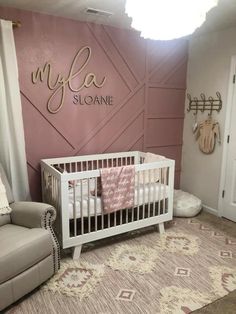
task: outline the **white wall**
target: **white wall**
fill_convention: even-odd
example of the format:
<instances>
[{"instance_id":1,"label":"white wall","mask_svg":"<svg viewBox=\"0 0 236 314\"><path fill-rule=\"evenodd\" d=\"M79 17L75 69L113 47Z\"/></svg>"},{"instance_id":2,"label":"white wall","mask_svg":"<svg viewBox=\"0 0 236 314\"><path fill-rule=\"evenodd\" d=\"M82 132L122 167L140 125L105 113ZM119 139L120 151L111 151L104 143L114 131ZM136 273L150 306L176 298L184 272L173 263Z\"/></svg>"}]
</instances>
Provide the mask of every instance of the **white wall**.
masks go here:
<instances>
[{"instance_id":1,"label":"white wall","mask_svg":"<svg viewBox=\"0 0 236 314\"><path fill-rule=\"evenodd\" d=\"M227 104L227 97L229 80L229 76L231 60L231 56L236 55L236 28L229 29L211 33L192 38L189 43L189 54L187 78L187 93L190 93L192 97L199 97L201 92L206 94L204 95L215 97L218 90L221 94L223 103L223 107L220 113L214 112L213 116L220 124L222 143L226 136L224 132L225 117ZM183 142L181 183L181 189L194 194L200 198L207 207L218 210L218 203L220 179L223 145L216 144L213 154L207 155L201 152L195 139L192 132L193 116L192 112L187 113L188 102L186 98ZM198 113L198 120L201 121L207 117L208 114Z\"/></svg>"}]
</instances>

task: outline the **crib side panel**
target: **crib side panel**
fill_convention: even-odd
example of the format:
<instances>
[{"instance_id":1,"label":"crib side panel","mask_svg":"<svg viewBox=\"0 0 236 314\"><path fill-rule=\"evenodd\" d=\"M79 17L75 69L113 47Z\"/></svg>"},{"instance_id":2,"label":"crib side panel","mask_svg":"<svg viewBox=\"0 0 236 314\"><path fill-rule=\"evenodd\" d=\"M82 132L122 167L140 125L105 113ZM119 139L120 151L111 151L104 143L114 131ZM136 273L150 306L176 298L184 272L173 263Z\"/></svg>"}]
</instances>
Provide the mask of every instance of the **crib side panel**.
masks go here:
<instances>
[{"instance_id":1,"label":"crib side panel","mask_svg":"<svg viewBox=\"0 0 236 314\"><path fill-rule=\"evenodd\" d=\"M173 215L173 195L174 173L174 161L168 159L163 161L147 164L143 164L135 165L135 195L134 206L131 208L126 208L110 214L104 214L102 207L102 199L100 183L100 172L97 170L89 170L76 173L66 173L67 180L71 179L74 185L69 188L69 206L61 209L69 212L69 238L63 240L64 247L68 247L81 244L117 234L171 220ZM105 158L99 161L94 161L101 167L121 165L127 165L133 161L127 157L119 158L117 157L110 160ZM85 169L90 169L91 164L87 163L84 166Z\"/></svg>"}]
</instances>

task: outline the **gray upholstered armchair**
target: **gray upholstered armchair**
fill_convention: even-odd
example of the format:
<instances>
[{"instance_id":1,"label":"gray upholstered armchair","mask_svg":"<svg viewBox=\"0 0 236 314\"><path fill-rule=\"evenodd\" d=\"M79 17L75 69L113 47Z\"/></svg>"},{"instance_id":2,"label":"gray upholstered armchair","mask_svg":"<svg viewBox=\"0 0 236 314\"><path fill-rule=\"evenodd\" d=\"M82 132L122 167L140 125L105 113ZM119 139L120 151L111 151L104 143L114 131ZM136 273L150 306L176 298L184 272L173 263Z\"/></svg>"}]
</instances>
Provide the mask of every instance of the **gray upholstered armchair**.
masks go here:
<instances>
[{"instance_id":1,"label":"gray upholstered armchair","mask_svg":"<svg viewBox=\"0 0 236 314\"><path fill-rule=\"evenodd\" d=\"M55 209L50 205L42 203L30 202L14 202L11 191L4 172L0 164L0 172L1 178L6 188L8 200L12 209L11 213L7 215L0 215L0 311L20 298L41 284L53 275L59 269L59 246L51 226L56 217Z\"/></svg>"}]
</instances>

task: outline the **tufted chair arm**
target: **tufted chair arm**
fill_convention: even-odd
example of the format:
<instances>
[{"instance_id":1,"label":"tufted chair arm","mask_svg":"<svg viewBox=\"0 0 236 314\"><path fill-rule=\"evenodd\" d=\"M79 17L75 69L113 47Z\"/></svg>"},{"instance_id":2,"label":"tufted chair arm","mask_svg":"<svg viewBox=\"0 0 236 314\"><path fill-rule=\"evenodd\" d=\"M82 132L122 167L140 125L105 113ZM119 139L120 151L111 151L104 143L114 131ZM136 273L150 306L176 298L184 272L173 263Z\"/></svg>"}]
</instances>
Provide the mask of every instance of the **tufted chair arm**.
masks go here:
<instances>
[{"instance_id":1,"label":"tufted chair arm","mask_svg":"<svg viewBox=\"0 0 236 314\"><path fill-rule=\"evenodd\" d=\"M43 203L31 202L25 202L19 201L21 202L15 202L9 205L12 209L11 216L11 220L13 224L18 225L25 227L32 228L42 228L47 229L50 225L51 227L52 222L55 221L56 215L56 211L51 205Z\"/></svg>"},{"instance_id":2,"label":"tufted chair arm","mask_svg":"<svg viewBox=\"0 0 236 314\"><path fill-rule=\"evenodd\" d=\"M11 220L12 224L17 225L28 228L44 228L50 232L53 243L54 267L55 273L60 267L60 249L59 244L52 228L52 224L56 218L56 212L55 208L50 205L45 203L31 202L25 202L21 201L19 202L15 202L9 205L12 209L11 216Z\"/></svg>"}]
</instances>

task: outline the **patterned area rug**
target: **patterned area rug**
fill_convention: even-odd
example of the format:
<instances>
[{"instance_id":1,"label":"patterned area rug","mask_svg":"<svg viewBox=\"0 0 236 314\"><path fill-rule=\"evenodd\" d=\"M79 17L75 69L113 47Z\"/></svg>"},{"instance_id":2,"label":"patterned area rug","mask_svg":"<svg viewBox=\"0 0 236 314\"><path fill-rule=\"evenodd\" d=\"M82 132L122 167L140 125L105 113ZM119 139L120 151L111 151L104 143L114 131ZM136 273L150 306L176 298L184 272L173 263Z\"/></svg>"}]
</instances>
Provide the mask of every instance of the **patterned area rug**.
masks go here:
<instances>
[{"instance_id":1,"label":"patterned area rug","mask_svg":"<svg viewBox=\"0 0 236 314\"><path fill-rule=\"evenodd\" d=\"M236 239L235 224L212 216L207 213L191 219L178 218L165 225L167 231L162 235L150 228L107 240L100 241L95 244L90 244L84 247L80 260L76 262L67 257L62 260L62 266L58 274L50 280L38 291L31 296L31 303L37 300L37 313L54 313L115 314L130 313L165 314L180 313L187 314L217 300L236 289ZM20 303L22 311L16 312L12 311L8 313L25 313L24 309L30 310L28 299Z\"/></svg>"},{"instance_id":2,"label":"patterned area rug","mask_svg":"<svg viewBox=\"0 0 236 314\"><path fill-rule=\"evenodd\" d=\"M69 259L62 262L62 267L59 273L50 280L43 288L57 293L61 293L71 297L78 298L81 302L78 312L89 313L189 313L210 303L236 289L236 239L224 231L220 231L209 223L203 222L197 218L191 219L177 219L167 224L166 233L161 235L151 229L134 232L120 242L107 242L99 247L90 248L87 252L83 253L80 262L75 262Z\"/></svg>"}]
</instances>

